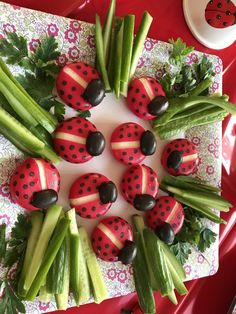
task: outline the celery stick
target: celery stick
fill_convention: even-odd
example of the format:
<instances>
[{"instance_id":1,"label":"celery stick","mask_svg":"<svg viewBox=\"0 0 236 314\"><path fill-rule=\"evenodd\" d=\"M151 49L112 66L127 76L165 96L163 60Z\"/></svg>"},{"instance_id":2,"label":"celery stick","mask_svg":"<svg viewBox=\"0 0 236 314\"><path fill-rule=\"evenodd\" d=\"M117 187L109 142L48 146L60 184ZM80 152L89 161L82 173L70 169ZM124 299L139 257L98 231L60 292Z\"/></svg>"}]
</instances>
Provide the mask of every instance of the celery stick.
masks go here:
<instances>
[{"instance_id":1,"label":"celery stick","mask_svg":"<svg viewBox=\"0 0 236 314\"><path fill-rule=\"evenodd\" d=\"M61 213L62 209L62 207L56 204L54 205L53 205L47 209L46 214L38 240L36 245L35 246L34 255L33 253L32 258L30 266L26 275L24 285L23 285L25 292L29 290L37 274L42 262L49 242L57 223Z\"/></svg>"},{"instance_id":2,"label":"celery stick","mask_svg":"<svg viewBox=\"0 0 236 314\"><path fill-rule=\"evenodd\" d=\"M33 301L36 297L39 291L40 287L45 280L48 272L57 254L66 235L70 222L71 221L67 218L62 218L59 222L55 229L55 231L49 244L47 248L41 264L36 276L33 281L31 286L26 296L26 300Z\"/></svg>"},{"instance_id":3,"label":"celery stick","mask_svg":"<svg viewBox=\"0 0 236 314\"><path fill-rule=\"evenodd\" d=\"M108 66L107 65L108 76L111 88L111 90L113 90L113 86L114 84L113 80L114 76L114 72L115 56L114 57L116 43L115 40L115 29L112 29L111 35L111 39L109 55Z\"/></svg>"},{"instance_id":4,"label":"celery stick","mask_svg":"<svg viewBox=\"0 0 236 314\"><path fill-rule=\"evenodd\" d=\"M138 62L140 56L142 52L144 44L146 38L151 24L153 19L150 14L146 11L145 11L142 17L141 23L140 24L139 29L134 41L131 64L129 78L130 79L132 78L135 72Z\"/></svg>"},{"instance_id":5,"label":"celery stick","mask_svg":"<svg viewBox=\"0 0 236 314\"><path fill-rule=\"evenodd\" d=\"M117 35L115 41L116 41L115 56L114 76L114 88L117 99L120 95L120 77L121 73L122 57L122 52L123 34L124 25L123 18L121 22L117 27Z\"/></svg>"},{"instance_id":6,"label":"celery stick","mask_svg":"<svg viewBox=\"0 0 236 314\"><path fill-rule=\"evenodd\" d=\"M123 37L122 58L121 71L121 75L120 79L124 82L128 82L129 78L131 63L133 47L133 41L134 37L133 32L134 34L134 28L135 16L133 15L128 15L124 17L124 26Z\"/></svg>"},{"instance_id":7,"label":"celery stick","mask_svg":"<svg viewBox=\"0 0 236 314\"><path fill-rule=\"evenodd\" d=\"M21 272L20 277L18 284L18 291L19 295L24 296L26 293L23 288L25 279L26 276L29 268L30 268L32 257L33 256L36 244L41 231L44 216L42 212L38 211L34 211L36 212L32 212L30 220L32 227L27 243L27 246L25 255L23 265Z\"/></svg>"},{"instance_id":8,"label":"celery stick","mask_svg":"<svg viewBox=\"0 0 236 314\"><path fill-rule=\"evenodd\" d=\"M45 146L42 151L39 152L40 156L43 157L43 158L48 160L55 164L57 164L61 162L61 158L56 154L54 150L52 150L50 146L46 145Z\"/></svg>"},{"instance_id":9,"label":"celery stick","mask_svg":"<svg viewBox=\"0 0 236 314\"><path fill-rule=\"evenodd\" d=\"M109 52L111 44L111 35L113 23L114 19L116 2L115 0L111 0L110 3L109 9L107 14L106 17L105 23L103 29L103 42L104 52L105 64L107 67L108 63L108 60Z\"/></svg>"},{"instance_id":10,"label":"celery stick","mask_svg":"<svg viewBox=\"0 0 236 314\"><path fill-rule=\"evenodd\" d=\"M14 138L15 137L11 135L6 129L1 127L1 124L0 127L0 134L4 135L4 137L10 141L14 146L22 152L28 155L34 156L36 155L35 153L31 151L19 141Z\"/></svg>"},{"instance_id":11,"label":"celery stick","mask_svg":"<svg viewBox=\"0 0 236 314\"><path fill-rule=\"evenodd\" d=\"M8 132L10 136L14 138L17 142L22 143L22 145L26 147L28 150L33 152L38 153L44 149L45 145L45 144L37 138L22 125L13 117L8 114L4 109L0 107L0 126Z\"/></svg>"},{"instance_id":12,"label":"celery stick","mask_svg":"<svg viewBox=\"0 0 236 314\"><path fill-rule=\"evenodd\" d=\"M168 293L168 297L171 302L175 305L179 304L178 303L174 290L174 288L172 291Z\"/></svg>"},{"instance_id":13,"label":"celery stick","mask_svg":"<svg viewBox=\"0 0 236 314\"><path fill-rule=\"evenodd\" d=\"M46 303L50 302L52 298L52 294L47 292L46 285L42 285L44 286L41 286L39 293L39 299L41 302L45 302Z\"/></svg>"},{"instance_id":14,"label":"celery stick","mask_svg":"<svg viewBox=\"0 0 236 314\"><path fill-rule=\"evenodd\" d=\"M40 124L50 133L52 133L55 129L57 124L56 121L52 122L51 119L51 114L42 108L23 93L12 81L5 73L0 67L0 82L8 89L10 93L14 95L18 100L28 111L38 122ZM49 116L50 114L50 118L49 120Z\"/></svg>"},{"instance_id":15,"label":"celery stick","mask_svg":"<svg viewBox=\"0 0 236 314\"><path fill-rule=\"evenodd\" d=\"M38 124L37 120L35 120L26 108L19 102L17 98L14 97L14 96L2 82L0 82L0 92L4 95L7 100L9 104L18 116L24 121L30 125L36 127Z\"/></svg>"},{"instance_id":16,"label":"celery stick","mask_svg":"<svg viewBox=\"0 0 236 314\"><path fill-rule=\"evenodd\" d=\"M102 29L100 19L98 15L96 13L95 37L96 51L98 63L101 70L101 73L104 85L106 91L110 91L110 86L107 72L106 67L104 52L103 40L102 35Z\"/></svg>"},{"instance_id":17,"label":"celery stick","mask_svg":"<svg viewBox=\"0 0 236 314\"><path fill-rule=\"evenodd\" d=\"M85 258L87 265L91 281L95 303L100 303L104 300L108 298L109 296L103 276L99 265L95 254L92 248L92 246L88 235L84 227L79 227L79 231L81 239L82 247Z\"/></svg>"},{"instance_id":18,"label":"celery stick","mask_svg":"<svg viewBox=\"0 0 236 314\"><path fill-rule=\"evenodd\" d=\"M69 233L67 230L67 234L65 238L66 244L66 251L65 268L63 285L63 289L62 293L58 294L55 294L55 298L58 310L66 310L68 306L69 291L70 277L70 240Z\"/></svg>"},{"instance_id":19,"label":"celery stick","mask_svg":"<svg viewBox=\"0 0 236 314\"><path fill-rule=\"evenodd\" d=\"M196 96L200 95L201 93L211 86L212 82L212 79L208 78L206 78L206 79L200 82L196 87L191 90L186 94L181 95L181 97Z\"/></svg>"},{"instance_id":20,"label":"celery stick","mask_svg":"<svg viewBox=\"0 0 236 314\"><path fill-rule=\"evenodd\" d=\"M19 82L12 74L8 67L7 66L0 57L0 67L11 80L25 95L29 100L33 102L34 106L38 107L38 108L45 116L51 123L57 125L58 122L55 116L54 116L45 110L40 106L39 106L36 102L27 92Z\"/></svg>"}]
</instances>

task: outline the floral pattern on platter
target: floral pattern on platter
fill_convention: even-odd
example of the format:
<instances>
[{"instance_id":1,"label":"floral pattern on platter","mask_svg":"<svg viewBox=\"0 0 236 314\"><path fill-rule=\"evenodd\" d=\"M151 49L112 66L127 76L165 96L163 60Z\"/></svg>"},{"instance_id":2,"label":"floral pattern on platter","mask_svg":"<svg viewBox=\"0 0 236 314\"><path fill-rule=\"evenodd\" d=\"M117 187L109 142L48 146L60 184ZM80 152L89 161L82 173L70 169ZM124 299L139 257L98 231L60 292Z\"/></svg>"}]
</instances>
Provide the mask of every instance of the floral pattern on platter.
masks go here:
<instances>
[{"instance_id":1,"label":"floral pattern on platter","mask_svg":"<svg viewBox=\"0 0 236 314\"><path fill-rule=\"evenodd\" d=\"M0 3L0 36L5 37L7 32L13 31L25 36L27 39L30 51L34 51L39 43L41 37L47 34L53 35L57 39L61 53L57 61L58 64L62 66L68 62L80 60L88 63L93 64L95 59L94 42L94 26L91 24L18 7L9 5L4 3ZM186 132L186 137L196 145L199 155L201 161L196 174L199 178L203 178L209 182L216 185L220 185L221 171L221 162L219 156L221 156L221 123L202 127L194 128ZM23 209L11 202L8 188L9 186L9 179L13 170L19 163L23 156L18 150L2 136L0 134L0 224L4 222L7 224L7 231L9 234L11 226L15 221L17 216ZM135 76L148 75L160 79L166 71L172 71L173 69L167 65L168 58L172 45L148 38L145 43L145 48L139 61ZM99 260L102 272L106 280L106 284L109 291L110 297L125 295L134 291L133 272L132 267L123 265L120 263L110 263ZM187 274L187 280L212 275L217 271L218 265L218 239L203 255L194 250L184 267ZM26 302L26 310L28 314L54 311L56 308L55 302L43 303L37 299L35 302ZM222 62L217 56L207 55L214 65L216 74L214 80L211 90L213 92L222 89ZM203 54L195 51L186 59L186 63L193 64L202 58ZM210 222L206 222L206 225L218 234L219 230L219 226ZM69 301L69 306L74 305L71 297ZM0 265L0 275L3 270Z\"/></svg>"}]
</instances>

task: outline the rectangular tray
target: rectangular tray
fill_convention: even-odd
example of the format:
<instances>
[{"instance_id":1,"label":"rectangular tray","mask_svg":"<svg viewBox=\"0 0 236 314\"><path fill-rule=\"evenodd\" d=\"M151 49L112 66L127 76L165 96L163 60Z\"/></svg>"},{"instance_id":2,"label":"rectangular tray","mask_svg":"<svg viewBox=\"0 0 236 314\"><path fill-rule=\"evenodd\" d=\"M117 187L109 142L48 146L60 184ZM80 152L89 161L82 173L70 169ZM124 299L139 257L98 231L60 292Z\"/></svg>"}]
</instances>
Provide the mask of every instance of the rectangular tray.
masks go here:
<instances>
[{"instance_id":1,"label":"rectangular tray","mask_svg":"<svg viewBox=\"0 0 236 314\"><path fill-rule=\"evenodd\" d=\"M6 33L14 31L27 38L29 50L34 50L42 36L53 35L57 40L62 53L57 62L62 65L66 63L81 60L93 64L95 56L94 31L94 25L87 23L7 4L0 2L0 37L4 37ZM221 122L217 124L194 128L186 132L185 136L197 146L200 158L200 164L196 175L210 183L219 186L221 177ZM12 172L23 156L13 145L0 135L0 224L6 223L8 234L17 217L17 215L24 210L12 202L9 191L9 179ZM72 165L62 161L59 168L62 178L62 183L60 197L60 203L68 208L67 195L70 185L78 175L90 171L97 171L105 174L118 184L121 175L126 168L114 160L106 147L104 154L83 165ZM93 109L91 119L104 134L108 141L112 130L120 123L130 121L139 122L142 121L130 113L123 101L117 101L113 95L108 95L101 105ZM171 50L170 44L147 38L144 49L135 74L137 76L146 75L159 79L168 69L167 59ZM113 263L99 261L109 292L110 298L128 294L135 290L132 273L132 267L123 265L119 262ZM184 267L187 275L187 280L213 275L218 270L218 237L216 242L203 254L193 249L192 253ZM214 65L215 77L211 92L222 91L222 62L217 56L207 55ZM130 215L136 211L119 197L117 201L106 215L120 215L128 220ZM26 302L26 310L28 314L33 313L49 312L56 309L54 301L46 304L37 300L33 302ZM158 174L159 179L163 177L164 172L160 165L160 152L165 142L158 141L158 154L144 162L153 167ZM202 57L202 53L195 51L186 59L186 63L191 65ZM79 218L79 222L86 226L89 233L99 220L88 220ZM206 220L206 225L218 234L219 226ZM17 67L10 68L16 73L21 70ZM141 122L144 127L149 128L148 122ZM72 116L73 112L69 109L66 116ZM3 271L0 264L0 278ZM72 299L70 299L69 306L73 305Z\"/></svg>"}]
</instances>

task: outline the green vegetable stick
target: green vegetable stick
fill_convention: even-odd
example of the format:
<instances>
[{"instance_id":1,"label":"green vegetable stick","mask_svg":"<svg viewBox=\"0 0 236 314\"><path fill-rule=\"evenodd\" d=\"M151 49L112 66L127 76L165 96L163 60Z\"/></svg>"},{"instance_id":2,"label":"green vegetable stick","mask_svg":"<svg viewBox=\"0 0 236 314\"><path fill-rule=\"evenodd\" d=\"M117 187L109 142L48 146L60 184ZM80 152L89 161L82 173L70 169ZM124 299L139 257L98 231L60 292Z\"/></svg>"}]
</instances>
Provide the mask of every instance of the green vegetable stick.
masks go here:
<instances>
[{"instance_id":1,"label":"green vegetable stick","mask_svg":"<svg viewBox=\"0 0 236 314\"><path fill-rule=\"evenodd\" d=\"M53 236L45 253L43 260L35 278L33 281L31 286L27 294L26 299L26 300L33 301L36 297L39 291L40 287L45 280L48 272L57 254L66 235L70 222L70 220L66 218L62 218L57 225Z\"/></svg>"},{"instance_id":2,"label":"green vegetable stick","mask_svg":"<svg viewBox=\"0 0 236 314\"><path fill-rule=\"evenodd\" d=\"M70 269L74 271L70 271L70 284L76 304L79 305L80 291L81 293L80 286L80 275L79 246L81 245L80 238L77 225L75 209L73 208L66 212L66 216L70 219L69 233L70 243Z\"/></svg>"},{"instance_id":3,"label":"green vegetable stick","mask_svg":"<svg viewBox=\"0 0 236 314\"><path fill-rule=\"evenodd\" d=\"M103 40L102 33L102 29L100 19L98 15L96 13L95 37L96 51L98 63L101 70L101 73L104 85L106 91L110 91L110 86L107 72L106 67L104 52Z\"/></svg>"},{"instance_id":4,"label":"green vegetable stick","mask_svg":"<svg viewBox=\"0 0 236 314\"><path fill-rule=\"evenodd\" d=\"M107 69L108 73L109 81L111 86L111 90L113 90L114 84L113 80L114 78L114 73L115 55L115 48L116 44L115 39L115 29L112 29L111 35L111 39L109 55L108 66L107 65L108 71ZM116 17L115 20L117 19Z\"/></svg>"},{"instance_id":5,"label":"green vegetable stick","mask_svg":"<svg viewBox=\"0 0 236 314\"><path fill-rule=\"evenodd\" d=\"M187 93L188 94L181 95L181 97L196 96L200 95L201 93L211 86L212 82L212 79L210 78L206 78L206 79L202 81L194 88Z\"/></svg>"},{"instance_id":6,"label":"green vegetable stick","mask_svg":"<svg viewBox=\"0 0 236 314\"><path fill-rule=\"evenodd\" d=\"M70 240L69 233L68 230L65 238L66 244L66 251L65 268L63 284L64 282L62 293L58 294L55 294L55 298L58 310L66 310L68 306L69 291L70 279Z\"/></svg>"},{"instance_id":7,"label":"green vegetable stick","mask_svg":"<svg viewBox=\"0 0 236 314\"><path fill-rule=\"evenodd\" d=\"M124 25L124 21L122 20L120 24L117 27L117 34L115 39L116 43L115 53L115 57L114 76L114 88L117 99L120 95L120 78L121 74L122 58L122 51L123 35Z\"/></svg>"},{"instance_id":8,"label":"green vegetable stick","mask_svg":"<svg viewBox=\"0 0 236 314\"><path fill-rule=\"evenodd\" d=\"M165 185L170 185L176 187L193 190L200 191L209 191L213 193L218 193L222 190L217 187L210 185L206 184L201 180L200 179L188 176L173 176L168 174L167 176L166 174L162 181Z\"/></svg>"},{"instance_id":9,"label":"green vegetable stick","mask_svg":"<svg viewBox=\"0 0 236 314\"><path fill-rule=\"evenodd\" d=\"M136 257L134 259L132 264L134 272L134 278L135 286L138 297L139 304L144 313L156 313L156 308L152 288L149 281L149 275L146 267L145 258L144 248L142 244L142 237L140 232L135 232L134 235L135 242L138 248Z\"/></svg>"},{"instance_id":10,"label":"green vegetable stick","mask_svg":"<svg viewBox=\"0 0 236 314\"><path fill-rule=\"evenodd\" d=\"M128 15L124 17L124 24L123 37L122 56L121 73L120 80L124 82L128 82L129 80L130 70L132 57L134 33L134 28L135 16L133 15Z\"/></svg>"},{"instance_id":11,"label":"green vegetable stick","mask_svg":"<svg viewBox=\"0 0 236 314\"><path fill-rule=\"evenodd\" d=\"M50 293L48 293L46 286L47 285L42 285L44 286L41 286L39 293L39 299L41 302L45 302L46 303L50 302L52 298L52 294Z\"/></svg>"},{"instance_id":12,"label":"green vegetable stick","mask_svg":"<svg viewBox=\"0 0 236 314\"><path fill-rule=\"evenodd\" d=\"M60 248L47 275L46 283L46 287L48 292L54 294L58 294L62 293L64 284L65 263L66 255L66 245L65 238Z\"/></svg>"},{"instance_id":13,"label":"green vegetable stick","mask_svg":"<svg viewBox=\"0 0 236 314\"><path fill-rule=\"evenodd\" d=\"M105 23L103 29L103 42L104 52L105 64L107 67L108 63L108 60L109 52L111 45L111 36L113 23L115 14L115 10L116 2L115 0L111 0L110 3L109 9L107 14L106 17Z\"/></svg>"},{"instance_id":14,"label":"green vegetable stick","mask_svg":"<svg viewBox=\"0 0 236 314\"><path fill-rule=\"evenodd\" d=\"M171 118L170 122L178 119L187 118L191 116L194 117L194 115L199 113L202 112L203 112L207 109L215 108L215 106L211 104L205 104L205 105L201 107L202 106L195 106L192 108L182 111L175 115Z\"/></svg>"},{"instance_id":15,"label":"green vegetable stick","mask_svg":"<svg viewBox=\"0 0 236 314\"><path fill-rule=\"evenodd\" d=\"M100 303L109 297L108 291L97 259L92 247L89 237L85 228L81 227L79 227L79 232L81 239L82 247L85 258L87 265L88 270L90 277L93 290L94 299L95 303Z\"/></svg>"},{"instance_id":16,"label":"green vegetable stick","mask_svg":"<svg viewBox=\"0 0 236 314\"><path fill-rule=\"evenodd\" d=\"M7 66L0 57L0 67L11 80L25 95L28 99L34 103L34 105L38 107L38 108L46 117L48 119L54 124L57 125L57 120L53 115L46 111L35 102L35 101L27 92L19 82L12 74L8 67Z\"/></svg>"},{"instance_id":17,"label":"green vegetable stick","mask_svg":"<svg viewBox=\"0 0 236 314\"><path fill-rule=\"evenodd\" d=\"M166 185L165 188L166 189L170 192L181 196L181 197L190 199L193 201L198 201L196 202L201 203L204 205L210 206L216 208L214 209L219 209L225 212L229 212L229 207L232 207L232 204L231 204L220 196L216 194L210 192L198 191L182 189Z\"/></svg>"},{"instance_id":18,"label":"green vegetable stick","mask_svg":"<svg viewBox=\"0 0 236 314\"><path fill-rule=\"evenodd\" d=\"M8 114L4 109L0 107L0 123L1 129L5 129L7 133L9 133L10 137L13 137L16 141L20 143L28 149L26 150L32 151L36 153L38 153L44 149L45 145L44 143L37 138L22 125L13 117Z\"/></svg>"},{"instance_id":19,"label":"green vegetable stick","mask_svg":"<svg viewBox=\"0 0 236 314\"><path fill-rule=\"evenodd\" d=\"M145 245L146 245L148 259L149 259L153 271L153 275L158 279L156 279L159 283L161 295L163 296L167 295L172 291L174 287L171 275L168 268L164 254L159 242L157 241L157 237L153 231L153 230L146 228L143 232Z\"/></svg>"},{"instance_id":20,"label":"green vegetable stick","mask_svg":"<svg viewBox=\"0 0 236 314\"><path fill-rule=\"evenodd\" d=\"M159 283L154 276L152 266L148 257L146 246L144 241L143 232L144 228L145 230L145 226L144 221L142 216L138 215L134 215L133 214L132 219L134 225L134 229L140 234L139 247L143 252L143 253L145 257L145 261L148 272L149 278L149 282L152 288L152 290L157 291L159 288ZM141 249L140 247L141 245L142 247Z\"/></svg>"},{"instance_id":21,"label":"green vegetable stick","mask_svg":"<svg viewBox=\"0 0 236 314\"><path fill-rule=\"evenodd\" d=\"M32 257L31 263L25 278L25 283L24 281L23 289L28 292L37 274L42 262L49 242L57 223L61 213L62 209L62 207L56 204L54 205L53 205L47 209L46 214L38 240L33 254Z\"/></svg>"},{"instance_id":22,"label":"green vegetable stick","mask_svg":"<svg viewBox=\"0 0 236 314\"><path fill-rule=\"evenodd\" d=\"M0 82L8 89L10 93L14 95L17 100L24 106L33 117L40 124L50 133L51 133L55 130L57 123L52 122L48 117L49 113L27 97L11 80L0 67Z\"/></svg>"},{"instance_id":23,"label":"green vegetable stick","mask_svg":"<svg viewBox=\"0 0 236 314\"><path fill-rule=\"evenodd\" d=\"M31 126L35 126L34 127L38 125L38 123L26 109L18 100L18 99L14 97L14 96L2 82L0 82L0 92L3 94L14 111L23 121Z\"/></svg>"},{"instance_id":24,"label":"green vegetable stick","mask_svg":"<svg viewBox=\"0 0 236 314\"><path fill-rule=\"evenodd\" d=\"M153 19L150 14L146 11L145 11L142 17L141 23L140 24L139 29L134 41L131 64L129 78L130 79L132 78L135 72L138 62L140 56L142 52L144 44L146 38L151 24Z\"/></svg>"},{"instance_id":25,"label":"green vegetable stick","mask_svg":"<svg viewBox=\"0 0 236 314\"><path fill-rule=\"evenodd\" d=\"M226 224L227 222L216 215L215 215L209 207L202 205L204 204L199 204L188 199L182 197L178 195L174 195L174 198L178 201L196 210L200 213L205 217L214 222L219 224L221 223Z\"/></svg>"},{"instance_id":26,"label":"green vegetable stick","mask_svg":"<svg viewBox=\"0 0 236 314\"><path fill-rule=\"evenodd\" d=\"M31 224L31 231L27 242L27 246L23 264L18 285L18 293L21 297L22 296L26 295L26 290L25 292L23 288L26 275L30 267L32 258L38 238L40 234L43 222L44 217L43 213L39 211L34 211L36 212L32 212L30 220Z\"/></svg>"}]
</instances>

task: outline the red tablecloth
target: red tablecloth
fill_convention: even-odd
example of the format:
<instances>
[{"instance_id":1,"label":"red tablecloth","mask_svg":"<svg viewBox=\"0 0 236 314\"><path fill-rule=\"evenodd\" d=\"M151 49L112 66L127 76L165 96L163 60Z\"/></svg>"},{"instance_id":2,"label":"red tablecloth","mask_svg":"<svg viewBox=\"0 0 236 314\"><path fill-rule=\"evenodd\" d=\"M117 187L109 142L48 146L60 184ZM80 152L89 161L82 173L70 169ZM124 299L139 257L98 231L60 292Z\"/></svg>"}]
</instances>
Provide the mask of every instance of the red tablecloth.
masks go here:
<instances>
[{"instance_id":1,"label":"red tablecloth","mask_svg":"<svg viewBox=\"0 0 236 314\"><path fill-rule=\"evenodd\" d=\"M218 273L213 276L186 283L189 290L188 296L178 297L179 302L178 306L174 306L165 298L161 298L159 294L156 295L158 313L172 314L170 313L187 314L221 314L226 313L234 296L236 295L236 279L235 272L236 250L236 214L235 210L236 204L236 165L235 124L229 116L224 122L223 127L223 146L231 156L231 165L227 170L223 169L222 183L223 193L235 206L230 212L221 216L228 221L227 226L221 226L220 235L220 265ZM194 46L197 50L218 55L222 59L224 67L223 86L223 92L228 94L232 102L236 103L236 44L220 51L209 49L197 42L190 32L185 22L182 9L182 0L159 1L149 0L117 0L117 8L116 15L122 15L131 13L136 15L136 25L138 25L144 10L148 10L154 18L149 34L150 37L166 41L170 38L175 38L180 37L189 45ZM89 1L77 0L8 0L7 2L30 8L60 15L67 16L94 23L96 11L103 18L108 6L109 0L93 0ZM91 314L100 312L103 314L118 314L122 308L131 308L133 304L137 302L137 298L135 294L131 294L127 296L105 301L99 305L93 304L71 309L66 312L69 314Z\"/></svg>"}]
</instances>

